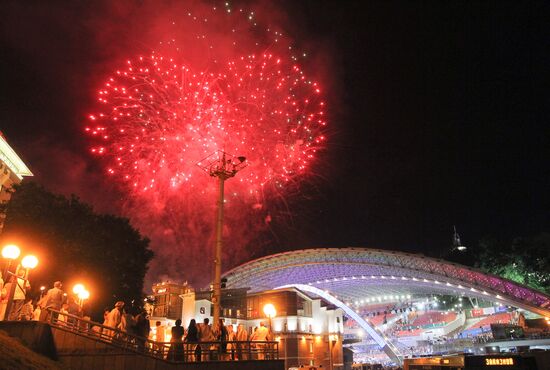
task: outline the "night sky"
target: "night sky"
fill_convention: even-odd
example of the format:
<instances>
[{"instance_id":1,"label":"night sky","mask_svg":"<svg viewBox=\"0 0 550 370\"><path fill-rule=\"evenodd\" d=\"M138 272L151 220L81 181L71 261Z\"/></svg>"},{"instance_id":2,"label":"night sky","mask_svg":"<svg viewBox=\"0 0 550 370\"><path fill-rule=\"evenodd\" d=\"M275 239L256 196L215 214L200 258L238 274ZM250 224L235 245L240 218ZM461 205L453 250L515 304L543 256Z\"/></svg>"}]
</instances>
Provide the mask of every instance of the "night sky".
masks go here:
<instances>
[{"instance_id":1,"label":"night sky","mask_svg":"<svg viewBox=\"0 0 550 370\"><path fill-rule=\"evenodd\" d=\"M320 246L332 247L357 246L412 251L438 255L451 245L452 227L456 225L465 245L473 246L485 235L509 237L532 235L549 229L550 217L548 53L549 5L543 2L395 2L285 1L276 3L287 22L288 32L324 61L326 85L330 87L328 101L330 118L329 145L315 168L317 180L303 187L301 196L289 203L293 218L273 225L270 246L258 251L256 257L272 252ZM101 210L118 213L116 200L122 197L114 185L103 179L103 169L88 152L89 143L82 133L83 121L90 108L98 81L126 56L143 47L137 40L142 40L138 2L129 1L112 6L109 2L76 2L4 1L0 6L0 129L36 175L35 180L56 192L75 193Z\"/></svg>"}]
</instances>

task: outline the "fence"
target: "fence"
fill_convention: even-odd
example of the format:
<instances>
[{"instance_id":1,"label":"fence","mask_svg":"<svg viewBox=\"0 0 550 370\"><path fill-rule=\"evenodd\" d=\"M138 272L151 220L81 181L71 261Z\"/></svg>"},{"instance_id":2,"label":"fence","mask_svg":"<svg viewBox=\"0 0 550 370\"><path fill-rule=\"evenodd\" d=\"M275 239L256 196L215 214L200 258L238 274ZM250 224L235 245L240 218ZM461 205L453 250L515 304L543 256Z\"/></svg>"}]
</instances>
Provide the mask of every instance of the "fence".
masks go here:
<instances>
[{"instance_id":1,"label":"fence","mask_svg":"<svg viewBox=\"0 0 550 370\"><path fill-rule=\"evenodd\" d=\"M189 342L157 342L149 339L124 332L120 330L91 321L82 319L81 317L49 309L48 322L51 326L68 331L115 346L119 348L137 352L153 357L173 362L199 362L222 361L246 361L278 360L278 341L232 341L222 342L218 341L193 343Z\"/></svg>"}]
</instances>

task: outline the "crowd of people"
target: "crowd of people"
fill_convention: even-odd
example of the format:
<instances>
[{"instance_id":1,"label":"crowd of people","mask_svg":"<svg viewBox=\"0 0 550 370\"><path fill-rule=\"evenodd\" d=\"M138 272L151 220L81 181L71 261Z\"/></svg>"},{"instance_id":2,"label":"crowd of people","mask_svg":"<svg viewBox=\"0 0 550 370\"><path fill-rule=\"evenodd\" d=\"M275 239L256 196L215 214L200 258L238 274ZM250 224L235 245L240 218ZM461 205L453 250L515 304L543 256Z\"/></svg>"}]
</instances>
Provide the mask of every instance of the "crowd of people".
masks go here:
<instances>
[{"instance_id":1,"label":"crowd of people","mask_svg":"<svg viewBox=\"0 0 550 370\"><path fill-rule=\"evenodd\" d=\"M197 323L195 319L191 320L187 328L182 327L182 321L178 319L170 330L157 321L155 327L151 328L148 313L143 311L133 315L125 309L125 302L117 301L112 309L108 308L104 310L102 325L92 323L89 317L83 315L82 308L71 295L67 295L62 288L62 282L55 281L52 288L42 293L40 299L35 302L26 295L31 286L22 274L15 274L6 285L0 280L0 321L6 316L9 320L28 321L32 320L49 321L55 324L69 328L83 330L109 341L130 342L138 351L147 351L161 357L175 361L192 361L265 359L270 350L268 342L273 339L271 331L262 321L250 334L241 323L236 328L232 325L225 325L222 318L215 325L211 325L207 317L202 323ZM7 311L10 293L12 298L8 313Z\"/></svg>"},{"instance_id":2,"label":"crowd of people","mask_svg":"<svg viewBox=\"0 0 550 370\"><path fill-rule=\"evenodd\" d=\"M42 294L35 303L32 298L27 295L31 287L29 281L25 278L25 274L24 270L20 270L12 276L6 284L0 277L0 320L21 321L40 320L45 321L49 319L48 313L48 309L52 309L60 311L65 310L66 313L77 315L81 315L82 311L80 305L71 297L66 295L62 289L62 284L59 280L55 282L53 288Z\"/></svg>"},{"instance_id":3,"label":"crowd of people","mask_svg":"<svg viewBox=\"0 0 550 370\"><path fill-rule=\"evenodd\" d=\"M270 353L269 343L264 343L274 339L270 330L263 322L249 335L243 324L239 324L235 330L233 325L225 325L223 319L219 319L217 325L211 325L208 317L198 324L195 319L191 319L187 328L183 328L181 319L176 320L174 326L169 330L158 321L152 329L146 311L133 316L126 311L124 302L118 300L112 309L105 309L104 314L103 328L93 328L97 331L102 329L102 334L114 341L121 340L134 340L138 351L147 351L157 356L173 361L195 362L215 360L227 360L266 359L266 354Z\"/></svg>"}]
</instances>

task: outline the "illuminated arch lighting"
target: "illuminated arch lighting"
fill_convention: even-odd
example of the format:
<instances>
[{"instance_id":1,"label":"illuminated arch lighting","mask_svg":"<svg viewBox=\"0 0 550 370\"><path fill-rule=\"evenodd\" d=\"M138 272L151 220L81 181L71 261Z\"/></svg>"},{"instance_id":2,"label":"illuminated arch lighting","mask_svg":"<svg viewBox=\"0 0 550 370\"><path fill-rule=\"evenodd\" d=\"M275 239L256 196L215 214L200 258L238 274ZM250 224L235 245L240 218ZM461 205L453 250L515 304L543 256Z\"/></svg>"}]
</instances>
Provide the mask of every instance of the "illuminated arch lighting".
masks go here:
<instances>
[{"instance_id":1,"label":"illuminated arch lighting","mask_svg":"<svg viewBox=\"0 0 550 370\"><path fill-rule=\"evenodd\" d=\"M376 249L356 248L328 248L299 250L267 256L246 263L231 270L223 276L228 279L227 288L249 287L253 293L285 286L301 286L303 291L317 290L336 299L328 291L332 292L339 297L338 302L344 306L344 302L362 301L367 297L379 297L385 295L421 295L439 293L474 297L524 309L550 318L550 297L541 292L503 278L461 265L420 255ZM350 307L346 309L339 305L351 318L356 314ZM369 335L374 332L365 328Z\"/></svg>"},{"instance_id":2,"label":"illuminated arch lighting","mask_svg":"<svg viewBox=\"0 0 550 370\"><path fill-rule=\"evenodd\" d=\"M398 349L374 326L369 323L365 320L346 304L329 293L317 288L308 285L298 284L291 284L274 288L276 289L295 288L303 291L312 293L324 299L330 303L342 309L347 315L358 323L382 349L392 360L398 363L402 363Z\"/></svg>"}]
</instances>

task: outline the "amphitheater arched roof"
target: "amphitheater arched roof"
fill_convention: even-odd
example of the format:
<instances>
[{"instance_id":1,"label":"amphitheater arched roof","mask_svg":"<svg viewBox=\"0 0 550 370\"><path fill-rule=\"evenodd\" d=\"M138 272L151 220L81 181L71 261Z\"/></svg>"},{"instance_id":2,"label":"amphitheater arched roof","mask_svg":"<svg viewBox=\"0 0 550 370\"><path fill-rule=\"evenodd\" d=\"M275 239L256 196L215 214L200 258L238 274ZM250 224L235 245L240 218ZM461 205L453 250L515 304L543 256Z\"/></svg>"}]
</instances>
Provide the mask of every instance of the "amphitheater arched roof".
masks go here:
<instances>
[{"instance_id":1,"label":"amphitheater arched roof","mask_svg":"<svg viewBox=\"0 0 550 370\"><path fill-rule=\"evenodd\" d=\"M294 284L308 285L328 292L349 304L362 300L391 296L442 294L453 294L479 298L520 308L550 317L550 296L523 285L458 264L417 254L365 248L324 248L322 249L305 249L271 255L248 262L233 269L224 274L227 288L250 288L252 292L267 290Z\"/></svg>"}]
</instances>

